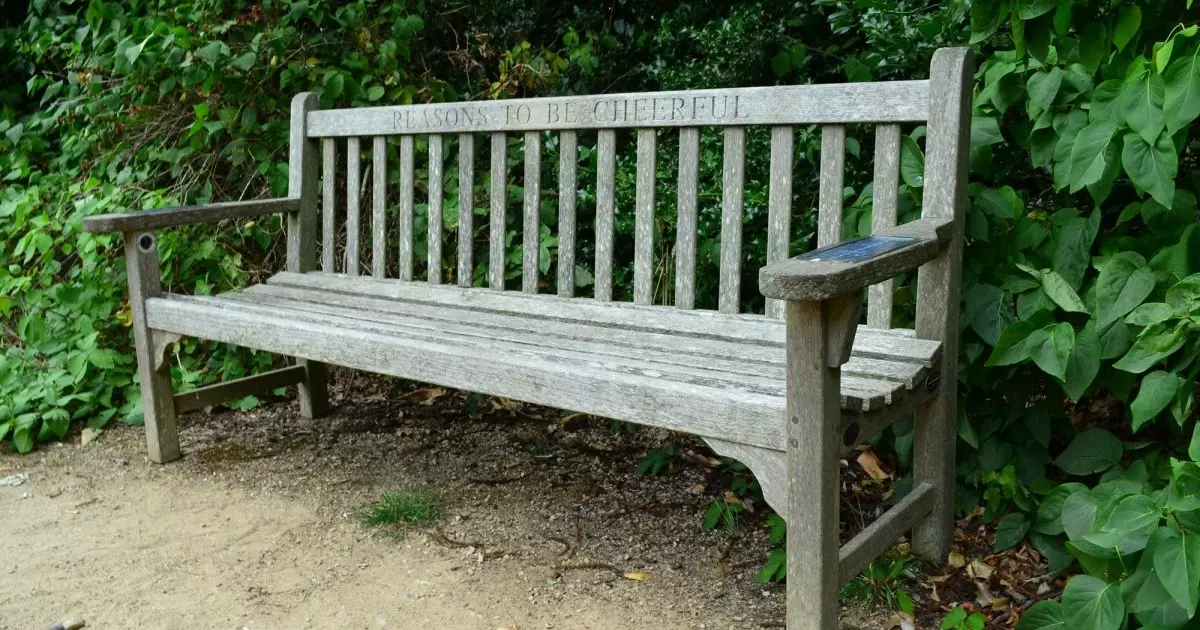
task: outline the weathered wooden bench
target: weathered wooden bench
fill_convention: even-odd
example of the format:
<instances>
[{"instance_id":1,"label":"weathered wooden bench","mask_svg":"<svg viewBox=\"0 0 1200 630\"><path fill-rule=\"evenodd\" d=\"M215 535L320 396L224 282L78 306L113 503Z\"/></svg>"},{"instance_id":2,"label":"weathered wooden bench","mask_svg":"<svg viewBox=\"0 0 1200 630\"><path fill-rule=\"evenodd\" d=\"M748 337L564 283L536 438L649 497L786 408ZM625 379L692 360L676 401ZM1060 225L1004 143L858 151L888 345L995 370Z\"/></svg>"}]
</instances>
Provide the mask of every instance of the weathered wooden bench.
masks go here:
<instances>
[{"instance_id":1,"label":"weathered wooden bench","mask_svg":"<svg viewBox=\"0 0 1200 630\"><path fill-rule=\"evenodd\" d=\"M301 413L311 418L327 411L326 367L329 363L701 435L717 452L741 459L757 474L767 500L788 521L788 628L835 629L838 589L911 528L913 551L937 562L947 557L952 530L957 331L972 65L966 49L942 49L934 55L930 80L591 96L321 111L313 94L299 94L292 103L289 197L89 217L87 231L123 233L150 458L161 463L180 458L175 415L254 392L298 383ZM269 214L287 215L287 270L254 287L213 297L167 294L161 289L155 230ZM845 546L839 544L839 459L842 452L896 420L915 414L915 483L910 493ZM740 314L745 128L770 125L768 263L758 281L767 300L766 315ZM296 357L290 368L174 395L164 354L182 334ZM723 197L720 242L719 311L694 310L700 126L721 127L724 135ZM653 305L656 131L677 127L679 159L673 306ZM616 134L619 129L637 130L633 303L612 301ZM840 244L847 124L876 124L872 239ZM818 250L789 259L795 125L821 125ZM597 129L594 297L574 298L578 134ZM538 294L542 138L551 130L559 133L557 295ZM505 292L506 132L525 133L522 292ZM896 227L901 123L927 124L922 218ZM491 141L490 230L487 288L474 288L475 134L488 134ZM457 286L442 284L444 139L456 136L459 160ZM428 266L425 280L414 279L414 138L428 135ZM892 330L892 277L918 267L915 330ZM363 138L370 138L372 194L369 224L360 215ZM398 209L388 206L388 142L399 136ZM345 226L335 208L339 142L345 138ZM370 276L360 275L361 233L370 231ZM870 287L866 326L860 325L864 290Z\"/></svg>"}]
</instances>

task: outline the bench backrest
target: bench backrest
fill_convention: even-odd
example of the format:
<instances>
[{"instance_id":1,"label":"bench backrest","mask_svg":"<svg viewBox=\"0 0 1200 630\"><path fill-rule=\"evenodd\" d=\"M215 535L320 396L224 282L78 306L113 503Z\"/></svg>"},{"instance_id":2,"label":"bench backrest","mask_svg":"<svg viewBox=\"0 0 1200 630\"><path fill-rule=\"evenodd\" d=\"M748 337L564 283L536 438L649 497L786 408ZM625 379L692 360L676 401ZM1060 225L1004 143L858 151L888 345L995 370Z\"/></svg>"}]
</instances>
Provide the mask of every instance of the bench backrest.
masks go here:
<instances>
[{"instance_id":1,"label":"bench backrest","mask_svg":"<svg viewBox=\"0 0 1200 630\"><path fill-rule=\"evenodd\" d=\"M736 314L741 302L746 129L755 126L770 127L767 263L790 256L795 125L821 125L818 246L836 243L841 236L846 124L875 124L873 230L896 225L902 123L928 123L924 216L960 215L961 153L970 116L962 113L963 56L948 48L935 55L930 80L768 87L487 101L327 110L315 109L315 98L299 96L293 106L293 161L300 143L310 146L306 159L315 161L315 141L321 143L320 269L357 275L368 268L372 276L385 277L395 268L401 280L414 280L414 208L418 199L416 174L425 166L428 210L427 282L442 283L444 176L448 145L457 148L459 208L488 208L488 287L505 288L506 230L509 134L524 134L521 288L524 292L538 293L542 194L547 182L541 173L542 147L557 133L558 249L557 294L575 295L577 166L581 137L596 141L594 300L613 299L613 243L617 182L617 129L634 130L637 142L633 290L634 302L652 304L655 281L655 190L657 143L660 133L678 133L678 157L673 299L659 299L686 310L695 307L700 128L720 127L724 143L721 185L719 311ZM475 211L458 212L456 283L473 286ZM490 143L489 195L486 204L474 198L476 154L482 139ZM868 318L872 325L887 327L891 319L891 287L871 290ZM391 144L398 144L398 188L387 179ZM414 149L418 136L427 136L427 161L421 166ZM780 316L783 305L767 302L767 315ZM398 225L389 205L398 202ZM344 195L337 185L344 166ZM370 183L369 215L363 212ZM369 230L370 243L360 242Z\"/></svg>"}]
</instances>

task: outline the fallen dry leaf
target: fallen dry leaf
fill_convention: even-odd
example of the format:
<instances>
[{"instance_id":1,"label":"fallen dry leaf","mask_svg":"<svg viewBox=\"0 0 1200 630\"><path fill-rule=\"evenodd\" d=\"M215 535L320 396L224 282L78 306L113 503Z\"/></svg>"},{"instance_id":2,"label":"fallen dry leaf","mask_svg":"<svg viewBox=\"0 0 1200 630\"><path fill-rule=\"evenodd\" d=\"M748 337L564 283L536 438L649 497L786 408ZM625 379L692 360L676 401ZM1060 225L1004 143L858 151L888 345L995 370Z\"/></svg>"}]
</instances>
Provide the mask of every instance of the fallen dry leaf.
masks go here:
<instances>
[{"instance_id":1,"label":"fallen dry leaf","mask_svg":"<svg viewBox=\"0 0 1200 630\"><path fill-rule=\"evenodd\" d=\"M888 619L888 623L883 630L916 630L915 620L906 613L900 612L893 615Z\"/></svg>"},{"instance_id":2,"label":"fallen dry leaf","mask_svg":"<svg viewBox=\"0 0 1200 630\"><path fill-rule=\"evenodd\" d=\"M993 573L993 569L991 566L979 559L971 561L967 568L968 575L974 579L983 580L989 579Z\"/></svg>"},{"instance_id":3,"label":"fallen dry leaf","mask_svg":"<svg viewBox=\"0 0 1200 630\"><path fill-rule=\"evenodd\" d=\"M622 575L626 579L634 581L647 581L650 577L649 573L635 571L633 572L627 572Z\"/></svg>"},{"instance_id":4,"label":"fallen dry leaf","mask_svg":"<svg viewBox=\"0 0 1200 630\"><path fill-rule=\"evenodd\" d=\"M429 405L430 404L446 394L447 390L440 388L428 388L412 391L402 396L401 399L408 403L413 404Z\"/></svg>"},{"instance_id":5,"label":"fallen dry leaf","mask_svg":"<svg viewBox=\"0 0 1200 630\"><path fill-rule=\"evenodd\" d=\"M862 451L856 460L860 467L874 480L879 481L890 479L892 475L884 471L878 458L872 451Z\"/></svg>"},{"instance_id":6,"label":"fallen dry leaf","mask_svg":"<svg viewBox=\"0 0 1200 630\"><path fill-rule=\"evenodd\" d=\"M960 553L956 551L951 551L948 560L949 565L955 568L962 568L966 562L965 557Z\"/></svg>"}]
</instances>

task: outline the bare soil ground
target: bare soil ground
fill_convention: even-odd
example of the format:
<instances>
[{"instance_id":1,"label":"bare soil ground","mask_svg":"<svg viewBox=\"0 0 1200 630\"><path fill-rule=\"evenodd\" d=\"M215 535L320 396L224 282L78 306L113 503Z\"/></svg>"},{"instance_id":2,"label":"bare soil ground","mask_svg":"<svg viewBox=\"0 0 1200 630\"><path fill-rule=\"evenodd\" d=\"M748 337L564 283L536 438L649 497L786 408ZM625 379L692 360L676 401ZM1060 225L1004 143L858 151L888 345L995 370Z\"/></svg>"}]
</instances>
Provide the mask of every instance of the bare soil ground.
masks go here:
<instances>
[{"instance_id":1,"label":"bare soil ground","mask_svg":"<svg viewBox=\"0 0 1200 630\"><path fill-rule=\"evenodd\" d=\"M784 587L754 582L768 549L761 508L745 516L736 538L699 527L706 507L728 485L697 443L642 427L633 433L606 421L533 408L386 381L361 380L350 395L335 397L333 414L311 422L298 416L294 402L275 402L247 412L195 413L180 419L184 460L162 467L147 461L140 427L113 426L85 447L77 436L24 457L0 454L0 476L27 474L24 485L0 488L0 630L43 629L63 619L86 619L88 628L188 629L407 628L426 630L653 629L782 627ZM441 497L447 512L441 523L398 536L360 525L361 508L395 488L432 492ZM665 439L676 439L686 457L657 478L635 472L637 461ZM886 617L850 610L842 624L848 628L885 628Z\"/></svg>"}]
</instances>

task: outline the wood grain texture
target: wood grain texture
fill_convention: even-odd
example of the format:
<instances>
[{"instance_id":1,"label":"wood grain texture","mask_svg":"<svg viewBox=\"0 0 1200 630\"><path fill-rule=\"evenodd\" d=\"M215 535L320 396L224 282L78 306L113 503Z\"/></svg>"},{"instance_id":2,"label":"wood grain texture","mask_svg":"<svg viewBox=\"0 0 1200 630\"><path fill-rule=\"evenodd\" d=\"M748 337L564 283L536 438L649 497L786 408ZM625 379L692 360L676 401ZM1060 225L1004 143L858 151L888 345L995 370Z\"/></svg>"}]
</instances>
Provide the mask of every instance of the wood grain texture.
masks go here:
<instances>
[{"instance_id":1,"label":"wood grain texture","mask_svg":"<svg viewBox=\"0 0 1200 630\"><path fill-rule=\"evenodd\" d=\"M173 401L175 413L179 415L254 394L266 394L277 388L293 385L304 381L308 373L303 365L293 365L267 372L215 384L176 394Z\"/></svg>"},{"instance_id":2,"label":"wood grain texture","mask_svg":"<svg viewBox=\"0 0 1200 630\"><path fill-rule=\"evenodd\" d=\"M787 598L786 621L789 630L836 630L838 626L839 475L840 423L840 370L828 367L827 346L828 314L822 302L788 302L785 317L787 336L787 405L786 409L788 490L787 525Z\"/></svg>"},{"instance_id":3,"label":"wood grain texture","mask_svg":"<svg viewBox=\"0 0 1200 630\"><path fill-rule=\"evenodd\" d=\"M617 94L344 109L312 112L308 118L310 137L396 134L619 128L645 127L910 122L926 120L930 87L928 81L895 81L891 82L780 86L629 94Z\"/></svg>"},{"instance_id":4,"label":"wood grain texture","mask_svg":"<svg viewBox=\"0 0 1200 630\"><path fill-rule=\"evenodd\" d=\"M152 232L125 232L124 243L132 324L135 340L135 350L140 385L149 458L156 463L165 463L179 459L180 452L169 362L159 360L159 353L166 349L156 347L151 326L148 321L146 306L148 301L162 295L160 271L157 250L157 239Z\"/></svg>"},{"instance_id":5,"label":"wood grain texture","mask_svg":"<svg viewBox=\"0 0 1200 630\"><path fill-rule=\"evenodd\" d=\"M559 148L560 152L558 181L559 193L557 290L559 296L570 297L574 295L575 250L576 246L576 212L578 145L576 132L568 130L561 133L559 137Z\"/></svg>"},{"instance_id":6,"label":"wood grain texture","mask_svg":"<svg viewBox=\"0 0 1200 630\"><path fill-rule=\"evenodd\" d=\"M336 218L337 214L336 201L336 138L324 138L322 142L322 176L321 180L322 196L322 230L321 234L322 244L321 258L322 262L321 270L330 273L336 272Z\"/></svg>"},{"instance_id":7,"label":"wood grain texture","mask_svg":"<svg viewBox=\"0 0 1200 630\"><path fill-rule=\"evenodd\" d=\"M523 215L522 282L522 290L526 293L537 293L539 278L540 235L541 151L541 133L536 131L525 132L524 155Z\"/></svg>"},{"instance_id":8,"label":"wood grain texture","mask_svg":"<svg viewBox=\"0 0 1200 630\"><path fill-rule=\"evenodd\" d=\"M894 545L901 535L908 531L931 511L935 490L929 483L922 483L913 488L907 495L843 546L839 553L839 569L838 588L842 587L860 574L869 564Z\"/></svg>"},{"instance_id":9,"label":"wood grain texture","mask_svg":"<svg viewBox=\"0 0 1200 630\"><path fill-rule=\"evenodd\" d=\"M657 137L654 129L639 129L637 136L637 161L635 207L634 282L634 302L640 304L651 304L653 300L654 224L655 189Z\"/></svg>"},{"instance_id":10,"label":"wood grain texture","mask_svg":"<svg viewBox=\"0 0 1200 630\"><path fill-rule=\"evenodd\" d=\"M674 301L677 308L689 310L695 307L695 285L698 219L699 143L700 129L693 127L686 127L679 130L679 165L676 208L677 212L675 253L676 260Z\"/></svg>"},{"instance_id":11,"label":"wood grain texture","mask_svg":"<svg viewBox=\"0 0 1200 630\"><path fill-rule=\"evenodd\" d=\"M377 278L385 278L388 258L386 208L387 168L387 146L386 137L377 136L372 139L372 220L371 229L373 238L372 245L372 275Z\"/></svg>"},{"instance_id":12,"label":"wood grain texture","mask_svg":"<svg viewBox=\"0 0 1200 630\"><path fill-rule=\"evenodd\" d=\"M749 342L752 353L762 353L755 346L782 345L784 341L784 322L748 314L727 314L706 310L685 311L621 302L600 303L542 294L534 296L517 292L478 291L455 287L349 277L341 274L295 274L282 272L268 280L269 285L289 286L331 294L363 295L413 304L426 309L441 307L463 308L476 312L485 310L525 317L588 323L612 328L607 335L619 335L625 330L640 330L712 339ZM859 357L902 360L931 366L940 358L941 341L915 339L912 332L901 329L879 330L860 327L855 340L855 355ZM735 348L722 352L737 352Z\"/></svg>"},{"instance_id":13,"label":"wood grain texture","mask_svg":"<svg viewBox=\"0 0 1200 630\"><path fill-rule=\"evenodd\" d=\"M876 126L872 211L872 233L879 233L895 226L898 221L898 196L901 130L898 124L884 124ZM892 321L894 281L890 279L870 287L868 291L868 325L878 328L889 328Z\"/></svg>"},{"instance_id":14,"label":"wood grain texture","mask_svg":"<svg viewBox=\"0 0 1200 630\"><path fill-rule=\"evenodd\" d=\"M724 131L722 209L719 284L719 310L724 313L737 313L740 309L741 270L742 247L745 145L745 127L727 127Z\"/></svg>"},{"instance_id":15,"label":"wood grain texture","mask_svg":"<svg viewBox=\"0 0 1200 630\"><path fill-rule=\"evenodd\" d=\"M803 259L796 257L771 264L761 269L759 279L760 289L764 295L778 299L805 300L823 300L839 295L855 292L879 281L893 277L904 271L916 268L938 257L944 249L950 246L953 224L949 219L921 219L881 232L879 236L899 236L917 238L912 244L853 263L819 260L820 249L810 253L814 258Z\"/></svg>"},{"instance_id":16,"label":"wood grain texture","mask_svg":"<svg viewBox=\"0 0 1200 630\"><path fill-rule=\"evenodd\" d=\"M490 176L489 277L489 285L492 289L503 290L505 281L505 263L507 192L507 139L505 133L492 133L491 137Z\"/></svg>"},{"instance_id":17,"label":"wood grain texture","mask_svg":"<svg viewBox=\"0 0 1200 630\"><path fill-rule=\"evenodd\" d=\"M360 249L361 225L361 211L360 187L362 182L361 173L361 143L358 137L347 138L346 224L345 273L353 276L360 273L361 253Z\"/></svg>"},{"instance_id":18,"label":"wood grain texture","mask_svg":"<svg viewBox=\"0 0 1200 630\"><path fill-rule=\"evenodd\" d=\"M444 173L444 144L442 135L431 135L428 140L428 190L427 249L427 281L432 284L442 284L442 249L443 227Z\"/></svg>"},{"instance_id":19,"label":"wood grain texture","mask_svg":"<svg viewBox=\"0 0 1200 630\"><path fill-rule=\"evenodd\" d=\"M415 177L414 137L406 135L400 137L399 164L399 176L398 249L398 279L409 281L413 279L414 248Z\"/></svg>"},{"instance_id":20,"label":"wood grain texture","mask_svg":"<svg viewBox=\"0 0 1200 630\"><path fill-rule=\"evenodd\" d=\"M293 98L290 126L289 153L289 197L299 197L300 207L288 215L288 245L287 268L290 272L301 273L316 269L318 168L316 142L308 137L306 130L307 113L318 108L319 100L315 93L302 93ZM296 365L305 369L307 377L298 386L298 397L301 415L307 418L314 418L325 414L329 408L325 365L295 357ZM329 256L333 256L332 238L335 230L331 227L327 233L330 239ZM334 180L330 176L330 190ZM334 152L330 149L330 160Z\"/></svg>"},{"instance_id":21,"label":"wood grain texture","mask_svg":"<svg viewBox=\"0 0 1200 630\"><path fill-rule=\"evenodd\" d=\"M827 125L822 128L822 136L820 154L820 174L818 224L818 248L835 244L841 240L843 208L845 138L845 127L841 125Z\"/></svg>"},{"instance_id":22,"label":"wood grain texture","mask_svg":"<svg viewBox=\"0 0 1200 630\"><path fill-rule=\"evenodd\" d=\"M185 206L115 214L97 215L84 218L84 230L91 233L120 232L152 230L193 224L213 223L228 219L240 219L253 218L266 214L298 211L301 199L289 197L280 199L268 199L218 203L196 206Z\"/></svg>"},{"instance_id":23,"label":"wood grain texture","mask_svg":"<svg viewBox=\"0 0 1200 630\"><path fill-rule=\"evenodd\" d=\"M930 115L926 143L926 161L923 217L950 221L953 228L949 244L942 256L919 269L916 320L918 337L942 340L948 357L957 357L962 259L972 102L973 57L966 47L936 50L932 61ZM942 367L940 393L916 413L914 448L914 478L919 483L929 483L935 487L934 503L929 517L916 526L913 535L913 553L932 561L944 562L947 558L953 533L957 382L955 361L949 360Z\"/></svg>"},{"instance_id":24,"label":"wood grain texture","mask_svg":"<svg viewBox=\"0 0 1200 630\"><path fill-rule=\"evenodd\" d=\"M606 302L612 300L613 246L615 198L615 132L611 129L602 129L598 132L597 157L597 188L595 234L594 296L596 300Z\"/></svg>"},{"instance_id":25,"label":"wood grain texture","mask_svg":"<svg viewBox=\"0 0 1200 630\"><path fill-rule=\"evenodd\" d=\"M458 259L457 274L459 286L470 287L474 282L474 260L473 256L474 236L474 136L469 134L459 134L459 200Z\"/></svg>"},{"instance_id":26,"label":"wood grain texture","mask_svg":"<svg viewBox=\"0 0 1200 630\"><path fill-rule=\"evenodd\" d=\"M771 264L789 258L793 185L794 131L791 126L776 126L771 129L771 146L768 209L767 264ZM766 302L766 316L782 318L784 312L784 302L770 297Z\"/></svg>"}]
</instances>

